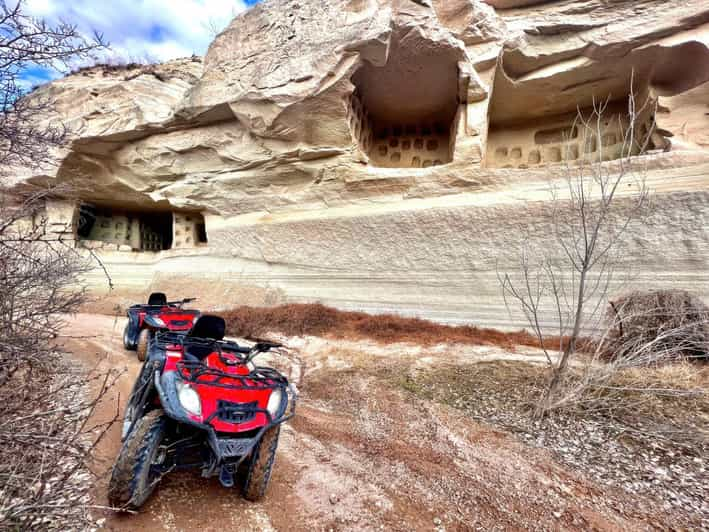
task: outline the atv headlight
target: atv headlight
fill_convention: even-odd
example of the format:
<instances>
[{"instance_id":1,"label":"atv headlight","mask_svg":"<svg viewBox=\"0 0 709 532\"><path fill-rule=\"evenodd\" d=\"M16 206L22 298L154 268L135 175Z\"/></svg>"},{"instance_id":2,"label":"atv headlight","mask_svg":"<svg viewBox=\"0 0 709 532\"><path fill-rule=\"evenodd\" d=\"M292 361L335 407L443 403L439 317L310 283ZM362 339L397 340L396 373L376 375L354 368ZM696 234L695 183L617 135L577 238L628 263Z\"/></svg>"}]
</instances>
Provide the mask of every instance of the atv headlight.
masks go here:
<instances>
[{"instance_id":1,"label":"atv headlight","mask_svg":"<svg viewBox=\"0 0 709 532\"><path fill-rule=\"evenodd\" d=\"M178 380L176 383L177 392L179 401L182 407L189 413L196 416L201 416L201 401L197 392L188 384L183 381Z\"/></svg>"},{"instance_id":2,"label":"atv headlight","mask_svg":"<svg viewBox=\"0 0 709 532\"><path fill-rule=\"evenodd\" d=\"M268 399L267 409L273 418L277 418L276 417L280 410L283 396L281 389L274 389L271 393L269 400Z\"/></svg>"},{"instance_id":3,"label":"atv headlight","mask_svg":"<svg viewBox=\"0 0 709 532\"><path fill-rule=\"evenodd\" d=\"M156 324L160 327L165 327L166 325L164 321L159 317L155 316L152 317L152 318Z\"/></svg>"}]
</instances>

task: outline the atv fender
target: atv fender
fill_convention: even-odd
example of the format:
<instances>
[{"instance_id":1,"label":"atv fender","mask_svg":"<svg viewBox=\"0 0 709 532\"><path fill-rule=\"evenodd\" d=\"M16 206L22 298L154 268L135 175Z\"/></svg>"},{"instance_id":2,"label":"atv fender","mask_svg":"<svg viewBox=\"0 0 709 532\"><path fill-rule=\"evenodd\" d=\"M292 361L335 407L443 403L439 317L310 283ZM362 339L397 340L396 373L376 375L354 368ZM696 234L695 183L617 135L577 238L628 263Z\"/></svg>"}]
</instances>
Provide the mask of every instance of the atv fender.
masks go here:
<instances>
[{"instance_id":1,"label":"atv fender","mask_svg":"<svg viewBox=\"0 0 709 532\"><path fill-rule=\"evenodd\" d=\"M138 338L140 331L139 317L137 312L132 312L129 310L127 314L128 318L128 323L126 327L126 341L132 346L133 350L137 344Z\"/></svg>"},{"instance_id":2,"label":"atv fender","mask_svg":"<svg viewBox=\"0 0 709 532\"><path fill-rule=\"evenodd\" d=\"M154 374L159 373L162 367L161 361L148 361L142 366L138 377L135 382L127 403L124 415L124 422L125 424L130 413L130 425L124 427L123 439L129 436L133 430L138 420L146 414L153 403L157 393L154 384Z\"/></svg>"}]
</instances>

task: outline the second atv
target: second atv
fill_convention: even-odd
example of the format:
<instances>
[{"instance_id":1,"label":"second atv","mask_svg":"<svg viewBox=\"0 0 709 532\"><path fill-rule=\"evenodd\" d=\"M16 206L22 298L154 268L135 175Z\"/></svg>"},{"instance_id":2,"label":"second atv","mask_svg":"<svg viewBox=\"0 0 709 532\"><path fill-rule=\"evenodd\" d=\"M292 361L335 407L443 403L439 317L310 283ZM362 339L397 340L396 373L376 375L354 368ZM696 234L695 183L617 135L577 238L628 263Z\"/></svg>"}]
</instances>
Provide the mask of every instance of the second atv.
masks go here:
<instances>
[{"instance_id":1,"label":"second atv","mask_svg":"<svg viewBox=\"0 0 709 532\"><path fill-rule=\"evenodd\" d=\"M200 315L199 310L183 309L183 305L193 302L196 298L188 298L178 301L169 302L165 294L160 292L150 294L147 304L137 304L130 307L127 311L128 320L123 335L123 344L126 349L136 351L139 360L144 362L151 341L156 331L163 330L185 334L192 328L194 323Z\"/></svg>"}]
</instances>

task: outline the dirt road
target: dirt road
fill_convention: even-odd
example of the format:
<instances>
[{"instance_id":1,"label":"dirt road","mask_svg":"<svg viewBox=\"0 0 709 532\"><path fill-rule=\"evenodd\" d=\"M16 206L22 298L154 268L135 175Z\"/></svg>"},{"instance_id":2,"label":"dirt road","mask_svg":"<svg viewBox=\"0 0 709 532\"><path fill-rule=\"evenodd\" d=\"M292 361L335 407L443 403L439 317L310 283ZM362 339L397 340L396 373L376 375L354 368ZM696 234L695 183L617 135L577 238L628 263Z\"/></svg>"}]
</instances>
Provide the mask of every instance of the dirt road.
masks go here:
<instances>
[{"instance_id":1,"label":"dirt road","mask_svg":"<svg viewBox=\"0 0 709 532\"><path fill-rule=\"evenodd\" d=\"M454 409L410 394L398 383L412 372L420 372L452 358L451 349L422 349L401 345L384 348L366 344L336 342L315 338L288 339L294 356L286 360L273 360L297 382L301 398L296 418L284 427L270 489L262 503L247 503L236 490L224 490L216 479L204 480L196 473L175 473L166 477L139 515L104 513L107 530L468 530L517 529L594 530L647 529L649 524L667 525L667 517L653 513L652 507L634 496L598 485L557 463L549 453L526 446L509 434L478 424ZM80 315L73 319L65 340L75 357L90 367L122 369L126 370L96 413L96 423L110 419L124 403L140 366L134 354L122 350L121 338L124 320L98 315ZM105 504L107 477L120 445L120 429L117 423L99 446L93 464L99 479L95 487L97 504ZM508 354L484 347L467 347L469 357L501 357L538 359L534 353Z\"/></svg>"}]
</instances>

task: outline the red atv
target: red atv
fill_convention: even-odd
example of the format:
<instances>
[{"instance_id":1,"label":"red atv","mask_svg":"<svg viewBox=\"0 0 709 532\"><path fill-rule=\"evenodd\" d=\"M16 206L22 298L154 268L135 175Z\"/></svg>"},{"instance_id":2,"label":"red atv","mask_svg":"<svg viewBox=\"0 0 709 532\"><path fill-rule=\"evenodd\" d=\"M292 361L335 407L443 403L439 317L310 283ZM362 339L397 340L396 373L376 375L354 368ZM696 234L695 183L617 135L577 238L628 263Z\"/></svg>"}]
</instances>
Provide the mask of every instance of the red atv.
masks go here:
<instances>
[{"instance_id":1,"label":"red atv","mask_svg":"<svg viewBox=\"0 0 709 532\"><path fill-rule=\"evenodd\" d=\"M273 368L255 366L254 357L281 345L264 341L248 348L224 339L225 321L219 317L206 315L199 318L187 336L165 331L157 333L127 403L123 424L123 445L112 471L108 494L109 503L116 508L137 509L145 502L162 476L173 470L195 467L201 468L203 477L218 476L223 486L232 487L238 478L246 499L256 501L264 495L268 485L277 447L281 423L291 418L295 411L296 396L286 377Z\"/></svg>"},{"instance_id":2,"label":"red atv","mask_svg":"<svg viewBox=\"0 0 709 532\"><path fill-rule=\"evenodd\" d=\"M200 311L182 309L183 305L195 301L195 298L187 298L180 301L168 302L165 294L157 292L150 294L147 305L139 304L131 306L127 311L128 321L124 330L123 339L124 347L128 350L135 350L140 361L145 360L150 342L156 331L165 329L170 331L186 333L192 328L195 321L200 315Z\"/></svg>"}]
</instances>

